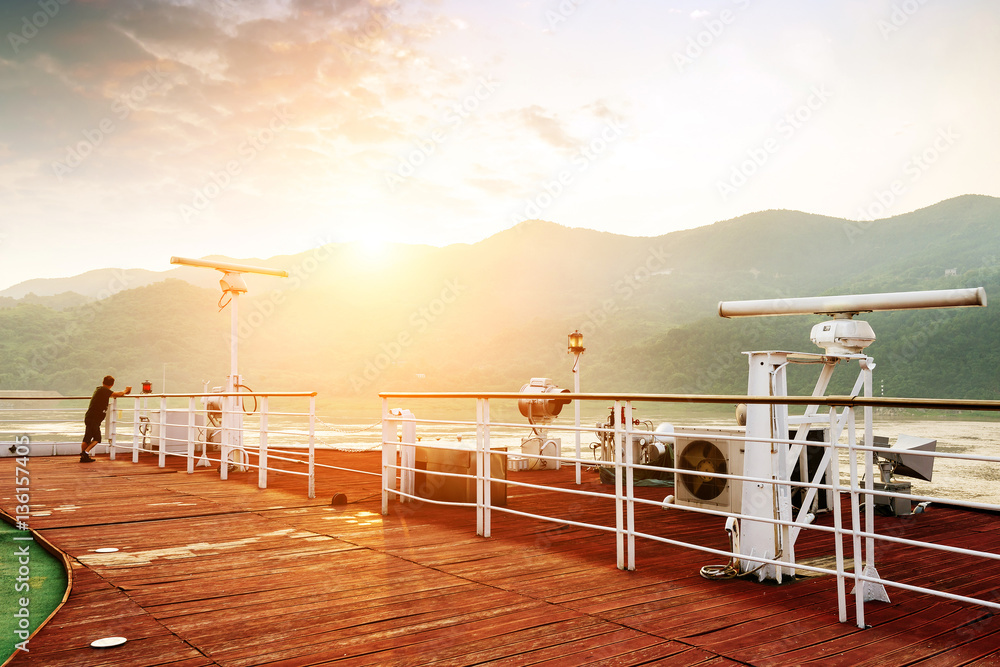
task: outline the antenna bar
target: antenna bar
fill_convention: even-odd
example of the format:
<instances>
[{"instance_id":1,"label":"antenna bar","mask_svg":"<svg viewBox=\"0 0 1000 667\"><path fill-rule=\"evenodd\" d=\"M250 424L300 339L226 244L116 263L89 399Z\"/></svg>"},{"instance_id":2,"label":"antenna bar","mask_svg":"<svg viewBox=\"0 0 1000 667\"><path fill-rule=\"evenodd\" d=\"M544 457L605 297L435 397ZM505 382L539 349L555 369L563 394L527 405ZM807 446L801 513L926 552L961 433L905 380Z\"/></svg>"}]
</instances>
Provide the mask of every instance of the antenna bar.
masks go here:
<instances>
[{"instance_id":1,"label":"antenna bar","mask_svg":"<svg viewBox=\"0 0 1000 667\"><path fill-rule=\"evenodd\" d=\"M854 295L830 296L719 302L718 313L722 318L806 314L851 315L863 312L914 309L987 306L986 292L983 287L975 288Z\"/></svg>"},{"instance_id":2,"label":"antenna bar","mask_svg":"<svg viewBox=\"0 0 1000 667\"><path fill-rule=\"evenodd\" d=\"M199 259L193 259L173 256L170 260L170 264L174 264L215 269L226 272L253 273L283 277L288 277L288 273L284 270L233 263Z\"/></svg>"}]
</instances>

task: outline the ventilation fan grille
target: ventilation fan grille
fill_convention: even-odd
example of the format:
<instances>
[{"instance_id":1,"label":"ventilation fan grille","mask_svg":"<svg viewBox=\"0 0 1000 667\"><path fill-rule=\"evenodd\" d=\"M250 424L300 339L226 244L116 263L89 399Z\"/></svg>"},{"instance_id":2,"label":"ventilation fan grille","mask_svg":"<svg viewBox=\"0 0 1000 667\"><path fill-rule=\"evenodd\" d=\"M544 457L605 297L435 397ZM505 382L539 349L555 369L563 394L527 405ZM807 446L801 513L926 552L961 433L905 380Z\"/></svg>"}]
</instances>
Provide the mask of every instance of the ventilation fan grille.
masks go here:
<instances>
[{"instance_id":1,"label":"ventilation fan grille","mask_svg":"<svg viewBox=\"0 0 1000 667\"><path fill-rule=\"evenodd\" d=\"M739 512L742 484L723 475L743 475L742 441L730 440L725 436L744 434L720 431L719 437L700 435L678 437L675 448L676 496L678 504Z\"/></svg>"},{"instance_id":2,"label":"ventilation fan grille","mask_svg":"<svg viewBox=\"0 0 1000 667\"><path fill-rule=\"evenodd\" d=\"M680 456L679 469L696 473L729 474L727 457L716 444L707 440L694 440L686 446ZM680 474L680 481L691 495L700 500L714 500L724 493L728 482L726 478L700 474Z\"/></svg>"}]
</instances>

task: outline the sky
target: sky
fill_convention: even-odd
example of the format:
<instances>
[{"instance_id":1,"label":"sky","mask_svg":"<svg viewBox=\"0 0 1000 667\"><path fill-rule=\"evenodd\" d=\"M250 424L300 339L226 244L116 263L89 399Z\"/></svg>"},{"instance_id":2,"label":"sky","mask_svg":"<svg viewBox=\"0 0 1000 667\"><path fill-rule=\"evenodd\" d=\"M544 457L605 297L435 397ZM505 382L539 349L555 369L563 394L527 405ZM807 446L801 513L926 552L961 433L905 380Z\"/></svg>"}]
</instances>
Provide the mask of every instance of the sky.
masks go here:
<instances>
[{"instance_id":1,"label":"sky","mask_svg":"<svg viewBox=\"0 0 1000 667\"><path fill-rule=\"evenodd\" d=\"M465 0L4 0L0 5L0 290L27 279L70 276L103 267L169 269L170 256L261 258L301 252L327 243L356 241L373 252L383 241L437 245L477 242L529 218L635 236L655 236L769 209L790 209L856 220L887 218L966 193L999 196L997 110L1000 106L1000 11L993 0L850 0L823 2L744 0L543 0L476 2Z\"/></svg>"}]
</instances>

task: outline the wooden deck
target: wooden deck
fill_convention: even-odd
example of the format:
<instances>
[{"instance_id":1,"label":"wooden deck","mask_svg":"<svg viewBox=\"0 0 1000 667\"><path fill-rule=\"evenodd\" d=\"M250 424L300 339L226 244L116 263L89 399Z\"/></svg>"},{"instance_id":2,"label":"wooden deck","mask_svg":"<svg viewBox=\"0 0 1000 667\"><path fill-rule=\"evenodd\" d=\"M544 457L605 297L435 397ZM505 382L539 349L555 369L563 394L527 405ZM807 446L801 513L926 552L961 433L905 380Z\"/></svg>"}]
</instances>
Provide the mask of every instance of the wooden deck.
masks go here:
<instances>
[{"instance_id":1,"label":"wooden deck","mask_svg":"<svg viewBox=\"0 0 1000 667\"><path fill-rule=\"evenodd\" d=\"M228 482L206 467L187 475L176 458L161 470L151 456L135 464L102 456L95 464L81 464L73 457L31 458L32 526L72 559L74 584L69 600L12 665L106 665L194 667L204 665L473 665L802 665L986 665L1000 662L1000 620L987 609L889 588L892 604L869 603L866 630L838 622L835 579L828 576L805 578L779 587L741 580L709 581L698 576L699 567L725 559L640 539L634 573L615 568L614 535L494 513L492 538L476 537L474 509L393 503L389 516L381 517L377 478L329 471L318 476L316 500L306 498L304 479L271 474L271 489L257 490L255 474L232 474ZM879 550L878 568L884 576L1000 600L1000 569L946 556L919 556L889 544ZM983 550L1000 551L1000 521L995 515L932 506L927 513L904 519L881 519L901 534L949 540L973 532ZM640 509L638 529L728 548L721 521L651 508ZM609 509L590 499L511 488L509 507L570 518L612 522ZM327 463L376 471L378 454L325 454ZM516 480L570 483L572 470L516 473ZM802 536L799 559L832 554L831 544ZM128 637L126 645L109 649L90 649L91 640L114 635ZM0 487L0 507L13 510L11 484ZM0 475L13 480L13 459L0 459ZM660 500L665 490L643 488L637 494ZM334 492L346 494L347 505L330 505ZM97 554L95 548L119 547L117 554ZM590 473L587 487L600 487Z\"/></svg>"}]
</instances>

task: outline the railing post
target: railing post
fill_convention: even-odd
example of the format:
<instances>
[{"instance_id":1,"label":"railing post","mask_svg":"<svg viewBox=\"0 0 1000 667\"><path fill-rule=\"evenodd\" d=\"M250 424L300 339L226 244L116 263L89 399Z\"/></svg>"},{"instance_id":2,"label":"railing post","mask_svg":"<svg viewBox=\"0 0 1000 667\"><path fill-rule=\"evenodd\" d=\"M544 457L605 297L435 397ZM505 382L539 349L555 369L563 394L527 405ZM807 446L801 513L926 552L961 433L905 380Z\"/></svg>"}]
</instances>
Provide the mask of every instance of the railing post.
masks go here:
<instances>
[{"instance_id":1,"label":"railing post","mask_svg":"<svg viewBox=\"0 0 1000 667\"><path fill-rule=\"evenodd\" d=\"M416 466L416 445L417 441L415 416L410 410L403 410L404 420L401 425L400 461L402 466L411 469L400 472L400 490L411 495L416 495L415 482L415 474L413 470ZM408 498L403 498L402 502L411 502Z\"/></svg>"},{"instance_id":2,"label":"railing post","mask_svg":"<svg viewBox=\"0 0 1000 667\"><path fill-rule=\"evenodd\" d=\"M382 397L382 443L381 447L382 457L382 515L388 515L388 509L390 489L396 490L395 472L394 468L397 448L395 444L396 424L390 417L387 397Z\"/></svg>"},{"instance_id":3,"label":"railing post","mask_svg":"<svg viewBox=\"0 0 1000 667\"><path fill-rule=\"evenodd\" d=\"M622 410L621 401L616 400L613 405L614 439L613 443L614 453L615 488L616 545L617 561L617 568L623 570L627 568L624 545L623 520L624 507L623 496L623 441L624 433L622 427Z\"/></svg>"},{"instance_id":4,"label":"railing post","mask_svg":"<svg viewBox=\"0 0 1000 667\"><path fill-rule=\"evenodd\" d=\"M162 468L165 467L165 462L167 442L167 409L166 396L162 395L160 400L159 429L159 441L158 466Z\"/></svg>"},{"instance_id":5,"label":"railing post","mask_svg":"<svg viewBox=\"0 0 1000 667\"><path fill-rule=\"evenodd\" d=\"M195 436L196 438L195 419L195 398L190 395L188 405L188 422L187 445L186 470L188 474L193 474L194 470Z\"/></svg>"},{"instance_id":6,"label":"railing post","mask_svg":"<svg viewBox=\"0 0 1000 667\"><path fill-rule=\"evenodd\" d=\"M315 498L315 395L310 396L309 407L309 448L308 471L308 496L311 500Z\"/></svg>"},{"instance_id":7,"label":"railing post","mask_svg":"<svg viewBox=\"0 0 1000 667\"><path fill-rule=\"evenodd\" d=\"M109 458L113 459L113 454L116 442L117 428L117 398L111 398L110 415L110 423L108 443L109 451Z\"/></svg>"},{"instance_id":8,"label":"railing post","mask_svg":"<svg viewBox=\"0 0 1000 667\"><path fill-rule=\"evenodd\" d=\"M485 537L485 501L483 489L483 469L482 456L485 437L484 428L484 399L476 398L476 500L477 535Z\"/></svg>"},{"instance_id":9,"label":"railing post","mask_svg":"<svg viewBox=\"0 0 1000 667\"><path fill-rule=\"evenodd\" d=\"M836 559L838 608L839 622L844 623L848 621L846 595L846 570L844 560L842 509L840 494L840 478L841 468L839 452L837 450L837 442L839 442L839 431L837 427L837 412L832 408L829 412L829 419L830 447L832 452L830 465L833 469L833 473L827 476L833 486L831 507L834 515L834 542Z\"/></svg>"},{"instance_id":10,"label":"railing post","mask_svg":"<svg viewBox=\"0 0 1000 667\"><path fill-rule=\"evenodd\" d=\"M634 487L634 460L632 428L632 404L630 400L626 401L624 425L625 429L625 445L624 449L625 469L625 499L627 542L627 570L635 570L635 542Z\"/></svg>"},{"instance_id":11,"label":"railing post","mask_svg":"<svg viewBox=\"0 0 1000 667\"><path fill-rule=\"evenodd\" d=\"M398 439L399 464L402 469L399 473L399 491L415 496L415 475L414 471L416 454L416 420L414 415L409 409L399 409L397 415L392 415L385 402L384 407L385 413L383 417L383 463L385 467L383 473L383 483L386 494L391 493L396 489L397 433L397 425L401 433ZM388 514L388 495L386 495L383 502L384 512ZM396 495L400 502L410 502L409 498Z\"/></svg>"},{"instance_id":12,"label":"railing post","mask_svg":"<svg viewBox=\"0 0 1000 667\"><path fill-rule=\"evenodd\" d=\"M868 448L864 451L865 463L865 486L867 493L865 505L865 531L873 535L875 531L874 518L874 476L873 463L874 453ZM872 421L873 413L871 406L863 407L864 430L864 447L870 448L874 446ZM861 362L862 374L864 386L864 396L870 399L872 391L872 372L875 364L870 357ZM868 537L866 541L865 560L865 570L875 570L875 544L874 537Z\"/></svg>"},{"instance_id":13,"label":"railing post","mask_svg":"<svg viewBox=\"0 0 1000 667\"><path fill-rule=\"evenodd\" d=\"M580 399L574 399L574 420L575 430L574 435L575 455L576 459L575 464L575 482L578 486L582 484L582 466L581 433L580 429L581 425L581 403ZM574 392L580 394L580 376L579 361L580 353L576 354L576 363L574 367Z\"/></svg>"},{"instance_id":14,"label":"railing post","mask_svg":"<svg viewBox=\"0 0 1000 667\"><path fill-rule=\"evenodd\" d=\"M855 420L854 407L847 406L848 418L847 427L850 474L852 523L851 528L853 547L854 566L856 621L859 628L864 628L864 587L861 575L863 568L863 557L860 530L859 486L856 443Z\"/></svg>"},{"instance_id":15,"label":"railing post","mask_svg":"<svg viewBox=\"0 0 1000 667\"><path fill-rule=\"evenodd\" d=\"M232 412L228 410L232 403L230 397L222 396L220 402L220 480L228 480L229 458L232 450L231 446L232 436Z\"/></svg>"},{"instance_id":16,"label":"railing post","mask_svg":"<svg viewBox=\"0 0 1000 667\"><path fill-rule=\"evenodd\" d=\"M268 465L268 445L267 441L268 429L268 396L264 395L261 399L260 415L259 436L260 442L259 447L258 466L258 487L261 489L267 489Z\"/></svg>"},{"instance_id":17,"label":"railing post","mask_svg":"<svg viewBox=\"0 0 1000 667\"><path fill-rule=\"evenodd\" d=\"M480 504L483 517L483 530L481 534L485 537L491 537L492 470L491 472L492 458L490 436L490 415L489 400L484 398L482 402L482 420L483 426L481 444L477 437L477 458L478 462L477 477L477 508Z\"/></svg>"},{"instance_id":18,"label":"railing post","mask_svg":"<svg viewBox=\"0 0 1000 667\"><path fill-rule=\"evenodd\" d=\"M141 439L140 438L140 427L141 423L139 406L140 404L140 400L138 397L134 399L135 403L133 425L132 459L133 464L138 462Z\"/></svg>"}]
</instances>

